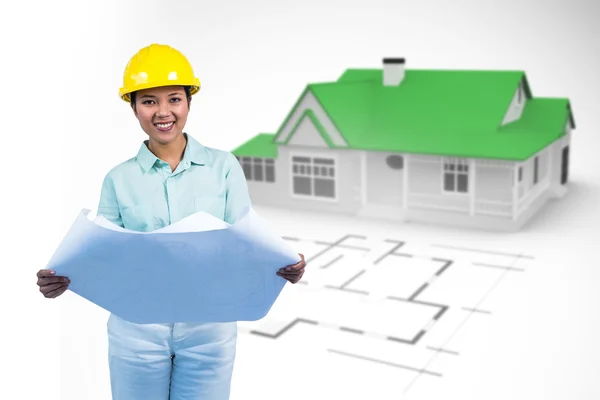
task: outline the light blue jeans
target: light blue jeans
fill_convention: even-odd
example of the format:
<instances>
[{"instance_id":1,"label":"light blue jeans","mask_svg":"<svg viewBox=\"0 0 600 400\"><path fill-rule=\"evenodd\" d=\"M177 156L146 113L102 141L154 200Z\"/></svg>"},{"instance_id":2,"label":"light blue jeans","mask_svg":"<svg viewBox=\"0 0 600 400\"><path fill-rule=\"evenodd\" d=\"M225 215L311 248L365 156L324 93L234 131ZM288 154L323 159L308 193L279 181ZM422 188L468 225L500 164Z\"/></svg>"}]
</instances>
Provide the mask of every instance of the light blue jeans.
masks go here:
<instances>
[{"instance_id":1,"label":"light blue jeans","mask_svg":"<svg viewBox=\"0 0 600 400\"><path fill-rule=\"evenodd\" d=\"M185 324L151 324L143 325L131 323L111 314L107 326L109 345L109 362L112 396L114 400L229 400L231 381L236 352L237 332L237 323Z\"/></svg>"}]
</instances>

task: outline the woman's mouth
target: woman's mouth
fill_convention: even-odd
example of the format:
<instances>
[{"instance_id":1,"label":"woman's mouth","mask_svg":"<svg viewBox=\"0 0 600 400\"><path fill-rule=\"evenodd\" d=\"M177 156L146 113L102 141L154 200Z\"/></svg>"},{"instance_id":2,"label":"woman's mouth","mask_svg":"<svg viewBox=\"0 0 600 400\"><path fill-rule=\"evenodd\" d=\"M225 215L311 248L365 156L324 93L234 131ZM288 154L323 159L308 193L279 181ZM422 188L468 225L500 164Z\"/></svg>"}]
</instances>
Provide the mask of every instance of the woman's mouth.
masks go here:
<instances>
[{"instance_id":1,"label":"woman's mouth","mask_svg":"<svg viewBox=\"0 0 600 400\"><path fill-rule=\"evenodd\" d=\"M170 122L168 123L160 123L154 124L158 129L159 130L165 132L170 131L174 125L174 122Z\"/></svg>"}]
</instances>

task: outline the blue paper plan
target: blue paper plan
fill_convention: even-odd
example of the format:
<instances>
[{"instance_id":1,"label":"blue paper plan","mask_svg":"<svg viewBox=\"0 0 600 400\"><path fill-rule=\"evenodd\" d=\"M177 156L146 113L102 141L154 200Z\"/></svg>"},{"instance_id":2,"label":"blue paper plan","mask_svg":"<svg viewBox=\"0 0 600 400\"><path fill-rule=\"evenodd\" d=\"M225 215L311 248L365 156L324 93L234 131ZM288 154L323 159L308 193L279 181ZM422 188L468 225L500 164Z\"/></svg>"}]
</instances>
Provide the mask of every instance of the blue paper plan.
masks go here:
<instances>
[{"instance_id":1,"label":"blue paper plan","mask_svg":"<svg viewBox=\"0 0 600 400\"><path fill-rule=\"evenodd\" d=\"M124 319L136 323L213 322L254 321L263 318L271 308L287 281L276 275L278 269L300 261L299 255L279 236L270 230L254 210L248 209L236 224L230 225L205 213L197 213L164 229L152 232L136 232L92 221L88 217L89 210L82 210L51 259L46 268L55 270L57 275L70 277L69 290Z\"/></svg>"}]
</instances>

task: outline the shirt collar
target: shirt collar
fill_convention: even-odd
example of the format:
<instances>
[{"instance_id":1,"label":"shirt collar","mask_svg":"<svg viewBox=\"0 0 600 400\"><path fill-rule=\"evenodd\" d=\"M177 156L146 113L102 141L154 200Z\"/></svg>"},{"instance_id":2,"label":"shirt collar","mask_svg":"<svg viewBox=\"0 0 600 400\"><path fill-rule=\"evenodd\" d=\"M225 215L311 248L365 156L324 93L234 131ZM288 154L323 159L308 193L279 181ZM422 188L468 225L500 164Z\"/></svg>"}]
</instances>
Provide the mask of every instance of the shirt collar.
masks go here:
<instances>
[{"instance_id":1,"label":"shirt collar","mask_svg":"<svg viewBox=\"0 0 600 400\"><path fill-rule=\"evenodd\" d=\"M197 141L186 133L183 134L187 140L187 142L182 160L183 165L187 167L192 163L199 165L204 165L206 156L205 148ZM147 148L148 140L145 140L140 147L136 159L146 173L155 165L155 164L159 159Z\"/></svg>"}]
</instances>

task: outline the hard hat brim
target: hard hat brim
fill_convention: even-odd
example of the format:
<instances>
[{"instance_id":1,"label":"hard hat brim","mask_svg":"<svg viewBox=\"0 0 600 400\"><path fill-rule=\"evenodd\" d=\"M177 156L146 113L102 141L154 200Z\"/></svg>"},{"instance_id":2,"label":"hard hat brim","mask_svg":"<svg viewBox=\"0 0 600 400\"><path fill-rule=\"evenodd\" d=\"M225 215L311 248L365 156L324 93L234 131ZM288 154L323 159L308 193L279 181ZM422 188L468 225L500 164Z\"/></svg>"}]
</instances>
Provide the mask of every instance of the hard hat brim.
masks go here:
<instances>
[{"instance_id":1,"label":"hard hat brim","mask_svg":"<svg viewBox=\"0 0 600 400\"><path fill-rule=\"evenodd\" d=\"M138 85L134 90L122 88L121 87L119 91L119 95L121 99L127 102L130 102L130 94L137 91L161 87L172 86L190 86L190 95L194 95L199 92L201 87L200 83L198 79L193 82L188 84L179 82L166 82L162 84L157 84L153 83L143 84Z\"/></svg>"}]
</instances>

